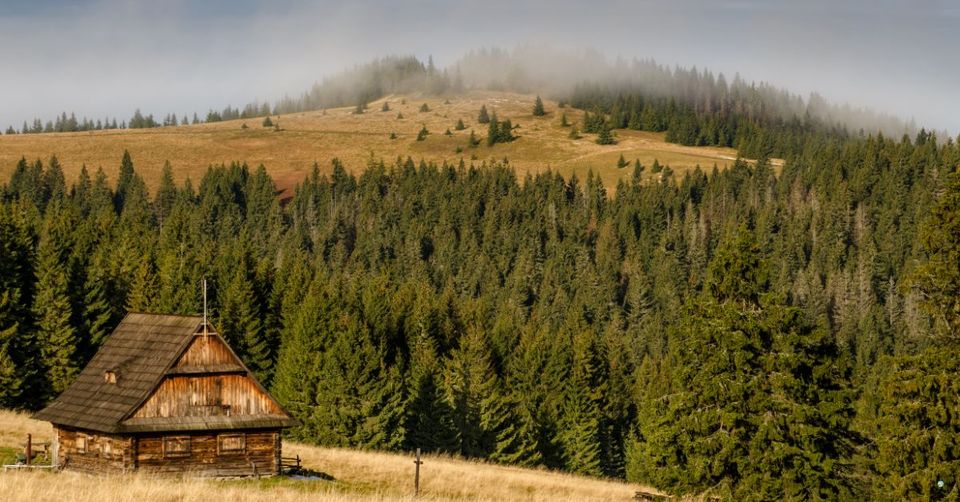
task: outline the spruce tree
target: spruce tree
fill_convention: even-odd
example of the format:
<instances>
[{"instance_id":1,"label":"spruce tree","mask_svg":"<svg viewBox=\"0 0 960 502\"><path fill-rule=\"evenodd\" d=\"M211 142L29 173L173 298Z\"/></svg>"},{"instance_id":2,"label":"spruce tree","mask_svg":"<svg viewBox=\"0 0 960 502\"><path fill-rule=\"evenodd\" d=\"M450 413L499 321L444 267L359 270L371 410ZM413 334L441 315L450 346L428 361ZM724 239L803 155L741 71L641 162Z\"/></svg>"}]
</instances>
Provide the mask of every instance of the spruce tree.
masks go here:
<instances>
[{"instance_id":1,"label":"spruce tree","mask_svg":"<svg viewBox=\"0 0 960 502\"><path fill-rule=\"evenodd\" d=\"M25 385L24 376L18 363L17 340L20 330L19 323L14 318L11 311L13 306L17 300L9 291L2 291L0 295L0 406L7 408L19 407L22 403L22 395Z\"/></svg>"},{"instance_id":2,"label":"spruce tree","mask_svg":"<svg viewBox=\"0 0 960 502\"><path fill-rule=\"evenodd\" d=\"M480 124L486 124L490 122L490 117L487 110L485 105L482 105L478 115L477 122Z\"/></svg>"},{"instance_id":3,"label":"spruce tree","mask_svg":"<svg viewBox=\"0 0 960 502\"><path fill-rule=\"evenodd\" d=\"M947 176L944 188L932 210L930 216L923 221L917 238L925 258L909 278L910 285L921 293L920 305L934 322L936 337L960 347L960 258L960 186L960 170L956 169Z\"/></svg>"},{"instance_id":4,"label":"spruce tree","mask_svg":"<svg viewBox=\"0 0 960 502\"><path fill-rule=\"evenodd\" d=\"M609 125L604 125L600 130L597 138L596 143L600 145L613 145L617 143L617 141L615 138Z\"/></svg>"},{"instance_id":5,"label":"spruce tree","mask_svg":"<svg viewBox=\"0 0 960 502\"><path fill-rule=\"evenodd\" d=\"M69 386L79 371L79 363L77 351L78 339L75 327L71 323L74 314L70 299L68 267L66 263L66 230L58 226L68 224L54 209L49 215L37 249L36 282L36 295L34 300L33 311L37 327L37 338L42 364L46 374L48 399L56 396Z\"/></svg>"},{"instance_id":6,"label":"spruce tree","mask_svg":"<svg viewBox=\"0 0 960 502\"><path fill-rule=\"evenodd\" d=\"M33 229L35 224L29 216L30 212L25 210L29 204L25 201L17 204L0 204L0 285L0 406L10 408L33 407L42 402L42 390L38 376L40 357L35 330L31 328L32 318L31 303L34 286L34 240Z\"/></svg>"},{"instance_id":7,"label":"spruce tree","mask_svg":"<svg viewBox=\"0 0 960 502\"><path fill-rule=\"evenodd\" d=\"M462 119L458 119L458 120L455 126L455 130L460 131L465 130L465 125Z\"/></svg>"},{"instance_id":8,"label":"spruce tree","mask_svg":"<svg viewBox=\"0 0 960 502\"><path fill-rule=\"evenodd\" d=\"M762 499L803 498L842 498L851 496L853 481L847 468L855 436L850 429L851 409L847 367L829 333L805 320L801 310L787 306L782 299L767 293L766 268L756 243L743 228L723 242L710 266L704 297L692 301L672 344L670 357L659 379L670 378L670 388L655 392L639 405L642 412L638 437L628 448L627 479L649 482L682 493L708 493L735 498L754 497Z\"/></svg>"},{"instance_id":9,"label":"spruce tree","mask_svg":"<svg viewBox=\"0 0 960 502\"><path fill-rule=\"evenodd\" d=\"M245 256L232 260L234 270L222 292L217 292L217 299L220 306L217 313L219 320L218 326L226 340L240 355L246 365L254 372L258 379L263 380L268 374L271 366L272 350L264 335L261 320L262 315L251 279L248 274L248 265Z\"/></svg>"},{"instance_id":10,"label":"spruce tree","mask_svg":"<svg viewBox=\"0 0 960 502\"><path fill-rule=\"evenodd\" d=\"M381 112L386 112L391 111L391 109L388 102L386 101L384 101L381 108Z\"/></svg>"},{"instance_id":11,"label":"spruce tree","mask_svg":"<svg viewBox=\"0 0 960 502\"><path fill-rule=\"evenodd\" d=\"M337 317L335 301L319 282L313 281L299 306L289 305L285 309L281 339L272 386L273 394L285 408L298 417L305 417L300 426L291 430L291 435L302 440L316 440L316 424L308 419L317 405L320 361L325 346L330 342ZM295 287L289 292L291 304L299 296L296 285L290 284ZM293 276L294 281L301 281L302 277Z\"/></svg>"},{"instance_id":12,"label":"spruce tree","mask_svg":"<svg viewBox=\"0 0 960 502\"><path fill-rule=\"evenodd\" d=\"M421 448L425 451L454 452L458 450L458 433L453 417L453 411L442 389L439 363L436 351L435 343L427 332L421 330L414 338L411 350L410 363L409 400L406 406L405 429L405 447L409 449Z\"/></svg>"},{"instance_id":13,"label":"spruce tree","mask_svg":"<svg viewBox=\"0 0 960 502\"><path fill-rule=\"evenodd\" d=\"M161 180L155 196L154 207L158 220L162 226L164 219L168 217L176 200L177 192L177 188L173 180L172 167L168 161L165 161L161 173Z\"/></svg>"},{"instance_id":14,"label":"spruce tree","mask_svg":"<svg viewBox=\"0 0 960 502\"><path fill-rule=\"evenodd\" d=\"M134 178L134 166L130 155L128 151L124 150L123 156L118 176L114 199L118 214L122 209L127 196Z\"/></svg>"},{"instance_id":15,"label":"spruce tree","mask_svg":"<svg viewBox=\"0 0 960 502\"><path fill-rule=\"evenodd\" d=\"M546 112L541 97L537 94L533 110L533 116L540 117L545 116Z\"/></svg>"},{"instance_id":16,"label":"spruce tree","mask_svg":"<svg viewBox=\"0 0 960 502\"><path fill-rule=\"evenodd\" d=\"M417 138L416 136L416 141L424 141L430 133L424 125L418 133Z\"/></svg>"}]
</instances>

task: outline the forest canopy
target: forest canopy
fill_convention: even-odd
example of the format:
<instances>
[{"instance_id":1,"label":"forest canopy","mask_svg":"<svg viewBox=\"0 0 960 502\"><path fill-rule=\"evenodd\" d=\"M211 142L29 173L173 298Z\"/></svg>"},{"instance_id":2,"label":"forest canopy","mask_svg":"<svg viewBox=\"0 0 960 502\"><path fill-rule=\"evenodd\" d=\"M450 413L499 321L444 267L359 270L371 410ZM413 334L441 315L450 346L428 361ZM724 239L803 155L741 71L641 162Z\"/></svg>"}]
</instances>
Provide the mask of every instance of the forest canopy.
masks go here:
<instances>
[{"instance_id":1,"label":"forest canopy","mask_svg":"<svg viewBox=\"0 0 960 502\"><path fill-rule=\"evenodd\" d=\"M264 166L214 165L200 181L176 184L169 164L155 193L149 193L126 153L116 182L86 170L68 187L58 160L20 162L0 198L0 406L37 409L65 389L127 310L196 314L201 305L199 281L208 278L213 321L253 371L303 423L290 436L319 444L384 449L422 448L518 465L537 465L649 483L675 493L714 493L740 499L868 497L939 498L958 493L958 404L955 388L959 232L952 231L960 217L959 146L923 132L912 138L806 135L778 175L763 161L643 183L639 176L619 184L613 197L592 174L583 179L546 173L520 179L504 164L431 165L409 159L371 162L359 176L350 175L336 159L329 170L316 166L283 206Z\"/></svg>"}]
</instances>

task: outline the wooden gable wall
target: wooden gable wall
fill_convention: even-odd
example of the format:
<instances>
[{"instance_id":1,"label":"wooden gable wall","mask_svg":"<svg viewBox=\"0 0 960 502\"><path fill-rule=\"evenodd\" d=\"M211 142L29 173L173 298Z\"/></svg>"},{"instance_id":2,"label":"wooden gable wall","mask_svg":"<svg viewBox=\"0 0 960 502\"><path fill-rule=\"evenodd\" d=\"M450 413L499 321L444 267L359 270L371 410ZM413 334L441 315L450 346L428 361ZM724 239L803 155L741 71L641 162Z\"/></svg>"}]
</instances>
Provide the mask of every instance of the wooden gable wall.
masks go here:
<instances>
[{"instance_id":1,"label":"wooden gable wall","mask_svg":"<svg viewBox=\"0 0 960 502\"><path fill-rule=\"evenodd\" d=\"M161 417L234 416L245 415L280 415L284 413L268 395L259 389L252 379L245 375L233 374L229 375L188 375L168 377L161 384L136 412L132 416L136 418Z\"/></svg>"},{"instance_id":2,"label":"wooden gable wall","mask_svg":"<svg viewBox=\"0 0 960 502\"><path fill-rule=\"evenodd\" d=\"M285 415L285 413L269 395L261 389L253 379L246 374L239 361L217 335L206 336L198 335L190 344L168 375L131 417L135 418L264 415Z\"/></svg>"},{"instance_id":3,"label":"wooden gable wall","mask_svg":"<svg viewBox=\"0 0 960 502\"><path fill-rule=\"evenodd\" d=\"M202 335L197 335L174 366L181 369L193 367L212 366L226 365L231 364L240 365L240 361L236 359L228 347L224 344L219 336L214 334L206 336Z\"/></svg>"}]
</instances>

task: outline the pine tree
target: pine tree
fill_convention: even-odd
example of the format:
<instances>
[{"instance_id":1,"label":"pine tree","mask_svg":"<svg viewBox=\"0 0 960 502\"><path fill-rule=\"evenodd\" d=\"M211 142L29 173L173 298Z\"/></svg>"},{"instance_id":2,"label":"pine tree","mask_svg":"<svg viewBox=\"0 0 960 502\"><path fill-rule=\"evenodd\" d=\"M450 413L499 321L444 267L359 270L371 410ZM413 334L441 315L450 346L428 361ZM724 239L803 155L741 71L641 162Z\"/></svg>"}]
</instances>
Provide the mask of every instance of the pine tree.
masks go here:
<instances>
[{"instance_id":1,"label":"pine tree","mask_svg":"<svg viewBox=\"0 0 960 502\"><path fill-rule=\"evenodd\" d=\"M458 119L458 120L455 126L455 130L460 131L465 130L465 125L462 119Z\"/></svg>"},{"instance_id":2,"label":"pine tree","mask_svg":"<svg viewBox=\"0 0 960 502\"><path fill-rule=\"evenodd\" d=\"M561 127L569 127L570 125L566 113L564 112L561 116L561 124L560 122Z\"/></svg>"},{"instance_id":3,"label":"pine tree","mask_svg":"<svg viewBox=\"0 0 960 502\"><path fill-rule=\"evenodd\" d=\"M478 115L477 122L480 124L486 124L490 122L490 117L486 108L485 105L482 105Z\"/></svg>"},{"instance_id":4,"label":"pine tree","mask_svg":"<svg viewBox=\"0 0 960 502\"><path fill-rule=\"evenodd\" d=\"M254 373L260 381L269 374L272 358L272 350L263 332L259 302L256 296L252 282L248 274L248 265L245 257L233 260L234 271L222 293L218 292L217 299L220 306L217 315L219 319L218 326L226 340L240 355L244 362Z\"/></svg>"},{"instance_id":5,"label":"pine tree","mask_svg":"<svg viewBox=\"0 0 960 502\"><path fill-rule=\"evenodd\" d=\"M537 94L533 110L533 116L540 117L545 116L546 112L541 97Z\"/></svg>"},{"instance_id":6,"label":"pine tree","mask_svg":"<svg viewBox=\"0 0 960 502\"><path fill-rule=\"evenodd\" d=\"M425 113L430 111L430 108L427 103L423 103L420 107L419 110L421 113Z\"/></svg>"},{"instance_id":7,"label":"pine tree","mask_svg":"<svg viewBox=\"0 0 960 502\"><path fill-rule=\"evenodd\" d=\"M106 271L95 265L90 265L84 285L82 335L86 351L84 359L89 359L104 342L114 326L116 321L113 307L110 302L109 282Z\"/></svg>"},{"instance_id":8,"label":"pine tree","mask_svg":"<svg viewBox=\"0 0 960 502\"><path fill-rule=\"evenodd\" d=\"M478 330L472 330L460 338L460 348L454 351L446 363L445 374L446 387L453 407L454 422L459 432L459 453L468 457L485 457L492 451L496 433L481 426L482 416L491 426L503 419L493 414L503 411L490 409L496 388L496 375L493 371L482 335Z\"/></svg>"},{"instance_id":9,"label":"pine tree","mask_svg":"<svg viewBox=\"0 0 960 502\"><path fill-rule=\"evenodd\" d=\"M0 295L0 406L7 408L18 407L22 402L22 395L26 383L18 363L16 342L20 333L19 323L14 319L11 310L17 299L13 297L10 291L2 291Z\"/></svg>"},{"instance_id":10,"label":"pine tree","mask_svg":"<svg viewBox=\"0 0 960 502\"><path fill-rule=\"evenodd\" d=\"M54 211L50 213L37 249L36 281L36 296L34 300L33 312L37 326L37 338L48 387L47 399L52 398L66 389L73 381L79 371L79 363L77 355L78 340L76 331L71 322L73 311L70 299L68 268L65 264L66 260L65 246L69 245L65 240L65 232L58 225L69 224Z\"/></svg>"},{"instance_id":11,"label":"pine tree","mask_svg":"<svg viewBox=\"0 0 960 502\"><path fill-rule=\"evenodd\" d=\"M172 167L168 161L165 161L162 170L160 184L157 190L154 202L154 207L159 221L162 228L164 219L168 217L176 200L177 194L177 188L173 180Z\"/></svg>"},{"instance_id":12,"label":"pine tree","mask_svg":"<svg viewBox=\"0 0 960 502\"><path fill-rule=\"evenodd\" d=\"M273 127L274 125L273 121L272 121L270 116L266 116L262 122L262 127Z\"/></svg>"},{"instance_id":13,"label":"pine tree","mask_svg":"<svg viewBox=\"0 0 960 502\"><path fill-rule=\"evenodd\" d=\"M579 132L576 126L572 126L570 133L568 134L568 138L575 140L579 139L582 137Z\"/></svg>"},{"instance_id":14,"label":"pine tree","mask_svg":"<svg viewBox=\"0 0 960 502\"><path fill-rule=\"evenodd\" d=\"M115 205L118 213L122 210L125 199L134 181L134 167L129 152L125 149L123 156L118 176L117 187L115 191Z\"/></svg>"},{"instance_id":15,"label":"pine tree","mask_svg":"<svg viewBox=\"0 0 960 502\"><path fill-rule=\"evenodd\" d=\"M388 102L386 101L384 101L381 108L381 112L386 112L391 111L391 109Z\"/></svg>"},{"instance_id":16,"label":"pine tree","mask_svg":"<svg viewBox=\"0 0 960 502\"><path fill-rule=\"evenodd\" d=\"M476 147L480 145L480 139L478 138L473 130L471 130L470 136L468 140L468 146L472 148Z\"/></svg>"},{"instance_id":17,"label":"pine tree","mask_svg":"<svg viewBox=\"0 0 960 502\"><path fill-rule=\"evenodd\" d=\"M669 368L670 387L651 394L640 406L643 411L638 435L628 448L627 479L650 482L683 493L711 493L735 498L752 497L767 499L829 497L850 497L852 484L845 464L852 451L854 435L850 430L851 409L846 366L830 334L806 321L799 309L786 306L779 297L763 293L768 284L758 246L746 230L742 229L724 241L710 265L704 298L692 300L672 344L670 358L664 369Z\"/></svg>"},{"instance_id":18,"label":"pine tree","mask_svg":"<svg viewBox=\"0 0 960 502\"><path fill-rule=\"evenodd\" d=\"M926 258L917 268L910 278L910 285L923 293L919 304L934 322L936 335L940 338L949 339L955 346L960 340L960 259L960 178L960 170L956 170L947 176L944 189L933 209L931 214L922 224L917 238Z\"/></svg>"},{"instance_id":19,"label":"pine tree","mask_svg":"<svg viewBox=\"0 0 960 502\"><path fill-rule=\"evenodd\" d=\"M405 428L406 432L405 447L409 449L421 448L425 451L453 452L458 450L458 433L453 418L453 411L447 401L441 386L439 363L434 342L428 333L422 331L416 335L411 348L409 401L406 406Z\"/></svg>"},{"instance_id":20,"label":"pine tree","mask_svg":"<svg viewBox=\"0 0 960 502\"><path fill-rule=\"evenodd\" d=\"M296 417L309 417L317 405L320 359L333 331L332 327L337 315L334 301L318 282L314 282L304 297L303 302L295 311L286 313L284 317L280 348L278 353L272 388L273 393L280 403ZM291 435L302 440L316 440L317 435L316 426L312 421L305 419L300 426L291 430ZM289 293L297 294L296 288Z\"/></svg>"},{"instance_id":21,"label":"pine tree","mask_svg":"<svg viewBox=\"0 0 960 502\"><path fill-rule=\"evenodd\" d=\"M630 164L629 163L625 158L623 154L621 154L617 162L617 167L618 169L622 169L628 166Z\"/></svg>"},{"instance_id":22,"label":"pine tree","mask_svg":"<svg viewBox=\"0 0 960 502\"><path fill-rule=\"evenodd\" d=\"M139 265L135 270L135 274L131 281L126 300L126 310L136 312L152 312L156 303L156 297L158 289L157 278L153 266L153 262L152 258L148 256L143 258Z\"/></svg>"},{"instance_id":23,"label":"pine tree","mask_svg":"<svg viewBox=\"0 0 960 502\"><path fill-rule=\"evenodd\" d=\"M33 259L34 245L33 229L35 225L26 209L29 203L0 204L0 284L0 406L8 408L33 407L42 401L42 391L37 372L39 365L39 351L34 329L31 329L31 307L34 279Z\"/></svg>"},{"instance_id":24,"label":"pine tree","mask_svg":"<svg viewBox=\"0 0 960 502\"><path fill-rule=\"evenodd\" d=\"M417 137L416 138L417 141L424 141L430 133L424 125L418 133Z\"/></svg>"},{"instance_id":25,"label":"pine tree","mask_svg":"<svg viewBox=\"0 0 960 502\"><path fill-rule=\"evenodd\" d=\"M613 145L617 143L617 141L614 136L609 126L610 125L604 125L600 130L597 138L596 143L600 145Z\"/></svg>"}]
</instances>

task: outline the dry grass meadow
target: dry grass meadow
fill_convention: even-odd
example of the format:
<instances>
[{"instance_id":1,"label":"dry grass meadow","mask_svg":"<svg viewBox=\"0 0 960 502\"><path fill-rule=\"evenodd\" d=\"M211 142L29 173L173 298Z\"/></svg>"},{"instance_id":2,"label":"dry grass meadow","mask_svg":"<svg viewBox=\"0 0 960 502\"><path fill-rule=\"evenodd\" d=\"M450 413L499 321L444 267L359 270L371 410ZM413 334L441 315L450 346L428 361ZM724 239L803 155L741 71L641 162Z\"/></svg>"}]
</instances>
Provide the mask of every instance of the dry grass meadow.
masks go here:
<instances>
[{"instance_id":1,"label":"dry grass meadow","mask_svg":"<svg viewBox=\"0 0 960 502\"><path fill-rule=\"evenodd\" d=\"M259 480L212 480L131 475L93 476L69 472L0 472L0 498L37 502L52 501L207 502L216 500L281 502L305 500L341 501L366 500L412 500L413 462L409 455L314 447L284 442L284 456L300 454L306 468L332 476L332 480L297 480L286 478L274 478ZM437 501L499 501L514 500L537 501L569 500L586 501L629 501L640 487L634 484L583 477L547 471L507 467L436 456L426 456L422 467L421 496L418 500ZM0 447L19 447L28 433L32 433L36 441L50 441L52 429L48 423L36 421L23 414L0 409Z\"/></svg>"},{"instance_id":2,"label":"dry grass meadow","mask_svg":"<svg viewBox=\"0 0 960 502\"><path fill-rule=\"evenodd\" d=\"M736 158L736 151L728 148L683 146L664 142L662 133L618 131L618 145L598 146L590 133L577 140L568 139L569 129L560 126L562 112L567 114L568 121L582 129L582 112L571 108L559 109L556 102L545 101L548 113L544 118L532 116L533 95L477 91L454 97L391 96L369 104L368 112L356 116L352 107L279 116L280 131L262 127L262 118L165 128L0 136L0 182L6 182L20 157L46 160L56 154L71 182L84 164L92 171L101 166L110 178L116 175L124 149L129 150L137 170L152 188L157 185L164 162L171 162L178 182L189 175L196 182L209 166L241 160L253 167L263 163L281 189L289 189L301 180L317 162L323 170L330 170L330 161L338 156L353 173L363 170L372 156L390 162L398 156L441 162L478 161L507 158L520 176L552 169L566 176L576 173L582 179L590 169L599 174L608 190L613 190L618 180L632 175L632 167L618 169L616 164L621 154L632 163L635 158L648 167L655 158L679 174L700 164L705 170L728 165ZM484 104L501 119L509 119L521 128L515 130L520 139L508 144L466 148L471 128L483 140L488 126L476 123L477 112ZM423 125L432 133L425 141L416 141L417 133ZM468 129L455 131L456 120L462 119ZM390 112L380 112L384 100L390 105ZM429 112L418 111L425 102L430 108ZM655 176L647 169L644 176Z\"/></svg>"}]
</instances>

